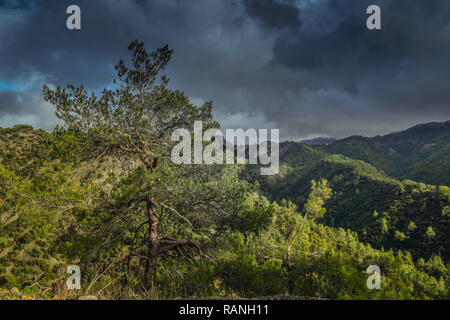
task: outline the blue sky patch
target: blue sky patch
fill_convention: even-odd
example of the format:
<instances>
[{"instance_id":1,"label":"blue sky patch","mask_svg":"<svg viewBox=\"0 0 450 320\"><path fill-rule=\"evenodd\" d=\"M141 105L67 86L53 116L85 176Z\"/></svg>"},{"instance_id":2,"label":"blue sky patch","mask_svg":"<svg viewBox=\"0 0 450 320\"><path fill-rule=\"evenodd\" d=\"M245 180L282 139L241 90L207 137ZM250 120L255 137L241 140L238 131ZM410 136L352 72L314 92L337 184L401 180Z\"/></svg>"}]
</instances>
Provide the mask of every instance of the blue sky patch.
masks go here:
<instances>
[{"instance_id":1,"label":"blue sky patch","mask_svg":"<svg viewBox=\"0 0 450 320\"><path fill-rule=\"evenodd\" d=\"M24 89L28 87L28 83L26 82L12 82L4 81L0 80L0 90L7 90L16 91Z\"/></svg>"}]
</instances>

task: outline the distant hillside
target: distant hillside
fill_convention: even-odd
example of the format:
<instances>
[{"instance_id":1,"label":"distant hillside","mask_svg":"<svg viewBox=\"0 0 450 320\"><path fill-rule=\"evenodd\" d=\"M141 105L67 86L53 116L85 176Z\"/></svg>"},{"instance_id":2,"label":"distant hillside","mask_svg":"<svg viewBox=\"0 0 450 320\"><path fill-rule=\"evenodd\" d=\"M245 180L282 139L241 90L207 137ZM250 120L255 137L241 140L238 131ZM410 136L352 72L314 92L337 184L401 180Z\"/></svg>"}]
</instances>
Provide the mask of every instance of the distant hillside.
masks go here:
<instances>
[{"instance_id":1,"label":"distant hillside","mask_svg":"<svg viewBox=\"0 0 450 320\"><path fill-rule=\"evenodd\" d=\"M450 244L448 235L450 234L450 190L446 187L438 187L410 181L400 181L390 177L386 173L363 161L353 159L340 155L328 155L324 149L297 143L287 142L280 145L280 171L278 175L262 177L255 166L249 166L243 178L253 181L258 181L263 194L270 199L278 201L285 199L292 201L302 208L308 195L310 180L324 178L328 180L335 195L325 205L327 211L322 222L330 226L348 228L358 232L360 239L378 248L406 249L418 257L439 254L450 258Z\"/></svg>"},{"instance_id":2,"label":"distant hillside","mask_svg":"<svg viewBox=\"0 0 450 320\"><path fill-rule=\"evenodd\" d=\"M377 168L398 179L408 179L436 185L450 185L450 120L442 123L430 123L418 125L404 131L376 137L370 138L355 136L340 140L326 146L322 146L323 150L331 154L341 154L350 158L362 160L371 164Z\"/></svg>"},{"instance_id":3,"label":"distant hillside","mask_svg":"<svg viewBox=\"0 0 450 320\"><path fill-rule=\"evenodd\" d=\"M308 139L302 140L298 142L310 145L327 145L332 143L336 141L338 139L334 138L330 138L318 137L319 138Z\"/></svg>"}]
</instances>

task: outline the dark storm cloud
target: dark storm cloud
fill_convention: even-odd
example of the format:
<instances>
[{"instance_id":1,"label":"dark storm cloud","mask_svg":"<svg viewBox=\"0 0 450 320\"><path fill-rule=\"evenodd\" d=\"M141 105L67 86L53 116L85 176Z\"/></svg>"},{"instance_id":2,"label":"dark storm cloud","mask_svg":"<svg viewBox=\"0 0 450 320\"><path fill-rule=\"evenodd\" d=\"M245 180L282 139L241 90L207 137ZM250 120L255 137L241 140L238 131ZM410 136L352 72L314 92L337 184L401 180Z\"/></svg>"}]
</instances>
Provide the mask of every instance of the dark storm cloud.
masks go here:
<instances>
[{"instance_id":1,"label":"dark storm cloud","mask_svg":"<svg viewBox=\"0 0 450 320\"><path fill-rule=\"evenodd\" d=\"M0 9L28 9L32 7L34 3L34 1L32 0L0 0Z\"/></svg>"},{"instance_id":2,"label":"dark storm cloud","mask_svg":"<svg viewBox=\"0 0 450 320\"><path fill-rule=\"evenodd\" d=\"M367 16L363 14L365 10L374 0L364 1L333 0L325 3L321 12L317 15L314 11L314 7L304 9L303 14L311 19L316 15L317 22L321 19L323 10L333 13L323 22L331 27L312 30L316 22L312 22L309 26L310 30L283 33L277 38L274 48L274 62L293 69L302 70L319 75L318 80L308 83L313 87L339 86L356 88L359 80L365 80L375 75L381 75L385 80L393 78L406 68L419 68L437 58L440 63L445 61L449 51L448 31L445 27L449 25L450 3L442 1L377 1L383 11L383 29L379 31L371 31L364 27Z\"/></svg>"},{"instance_id":3,"label":"dark storm cloud","mask_svg":"<svg viewBox=\"0 0 450 320\"><path fill-rule=\"evenodd\" d=\"M289 4L279 3L274 0L243 0L246 14L259 20L263 26L269 29L298 28L301 24L299 17L300 10L295 6Z\"/></svg>"},{"instance_id":4,"label":"dark storm cloud","mask_svg":"<svg viewBox=\"0 0 450 320\"><path fill-rule=\"evenodd\" d=\"M96 91L109 85L114 75L113 65L128 55L126 48L130 41L141 38L150 50L167 43L175 51L167 72L172 80L171 86L185 91L197 103L213 99L215 115L225 127L279 127L283 137L306 137L316 135L341 136L352 134L370 135L402 129L419 122L446 120L450 119L450 19L450 2L443 0L392 1L376 0L183 0L122 0L70 1L38 0L34 1L0 0L0 83L29 83L20 90L6 90L0 84L0 125L5 126L17 122L29 123L49 129L55 122L51 107L42 102L40 88L43 83L55 84L82 83ZM382 31L369 31L366 27L366 7L375 3L382 8ZM78 4L82 12L82 31L70 31L65 27L67 5Z\"/></svg>"},{"instance_id":5,"label":"dark storm cloud","mask_svg":"<svg viewBox=\"0 0 450 320\"><path fill-rule=\"evenodd\" d=\"M404 126L433 119L444 120L450 117L450 61L449 25L450 3L446 1L371 1L330 0L312 2L299 12L292 8L292 14L298 14L304 19L301 30L294 26L287 31L281 30L274 43L272 64L284 67L298 75L290 86L294 93L299 88L303 93L298 95L299 108L291 109L289 105L280 113L287 116L279 120L290 127L300 126L311 132L324 132L331 128L327 119L342 123L342 130L330 130L329 134L335 133L341 135L351 133L351 122L373 126L372 122L383 122L374 131L366 126L361 132L372 132L388 130L397 122ZM365 9L372 4L378 4L382 10L382 31L372 31L365 28L366 18ZM276 117L280 110L266 114L270 117ZM308 116L302 116L300 111L310 109ZM316 119L322 119L322 124L314 125Z\"/></svg>"},{"instance_id":6,"label":"dark storm cloud","mask_svg":"<svg viewBox=\"0 0 450 320\"><path fill-rule=\"evenodd\" d=\"M56 125L58 121L54 116L52 107L43 102L41 93L42 83L47 82L45 78L40 74L35 73L27 75L27 83L20 83L6 86L4 82L0 82L0 114L1 126L8 127L18 124L31 124L37 127L51 129Z\"/></svg>"},{"instance_id":7,"label":"dark storm cloud","mask_svg":"<svg viewBox=\"0 0 450 320\"><path fill-rule=\"evenodd\" d=\"M9 90L7 91L0 91L0 99L1 103L0 108L0 114L3 113L11 114L12 115L16 115L21 114L26 111L26 109L22 104L20 100L20 94L14 91Z\"/></svg>"},{"instance_id":8,"label":"dark storm cloud","mask_svg":"<svg viewBox=\"0 0 450 320\"><path fill-rule=\"evenodd\" d=\"M32 71L38 71L50 75L55 82L66 82L85 83L89 86L95 86L108 81L111 77L111 67L113 52L120 54L125 52L124 48L129 40L121 42L123 38L117 35L121 33L119 20L122 20L125 27L129 24L126 16L127 8L115 8L109 8L104 1L65 1L37 0L33 11L24 13L17 17L17 21L11 22L10 26L6 25L6 31L9 35L8 39L0 44L0 52L2 57L6 56L15 60L13 64L3 59L0 63L3 76L14 77ZM65 26L67 16L66 9L69 4L78 4L82 9L82 16L83 30L70 32Z\"/></svg>"}]
</instances>

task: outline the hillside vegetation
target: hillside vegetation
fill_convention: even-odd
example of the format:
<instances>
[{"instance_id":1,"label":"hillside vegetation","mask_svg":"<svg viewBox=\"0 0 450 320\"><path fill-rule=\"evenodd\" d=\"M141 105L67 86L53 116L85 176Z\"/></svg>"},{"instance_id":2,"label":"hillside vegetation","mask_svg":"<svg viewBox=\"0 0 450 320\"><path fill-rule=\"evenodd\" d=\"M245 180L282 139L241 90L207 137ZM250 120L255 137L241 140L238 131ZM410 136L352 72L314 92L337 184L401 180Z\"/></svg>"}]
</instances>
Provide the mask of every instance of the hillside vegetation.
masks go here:
<instances>
[{"instance_id":1,"label":"hillside vegetation","mask_svg":"<svg viewBox=\"0 0 450 320\"><path fill-rule=\"evenodd\" d=\"M439 255L448 260L450 253L448 235L450 231L450 189L445 186L434 186L408 180L401 181L391 178L364 161L349 159L341 155L329 155L308 146L288 143L281 147L281 175L264 178L258 177L255 168L250 168L244 176L249 181L259 181L263 194L272 200L279 201L285 199L293 201L301 208L309 192L309 182L314 179L326 179L333 190L333 197L324 205L328 212L321 221L329 226L346 228L356 231L362 241L367 242L378 248L406 249L418 258Z\"/></svg>"},{"instance_id":2,"label":"hillside vegetation","mask_svg":"<svg viewBox=\"0 0 450 320\"><path fill-rule=\"evenodd\" d=\"M191 130L195 121L203 121L205 129L218 127L212 116L212 104L208 102L199 107L192 104L184 93L168 88L168 79L160 74L170 59L171 51L165 46L150 53L136 40L129 45L132 63L130 68L121 60L117 66L117 88L105 89L99 98L82 87L43 87L44 99L55 106L57 116L65 123L50 133L23 125L0 130L0 299L74 299L84 295L94 295L101 299L151 299L215 297L238 298L271 297L350 299L446 299L450 298L449 229L449 191L447 187L394 179L367 162L335 154L325 148L285 142L281 147L280 174L263 178L254 165L176 165L169 159L174 143L170 138L173 128L180 126ZM66 285L68 265L78 265L81 270L81 290L69 290ZM367 267L378 265L382 271L381 290L372 290L367 287Z\"/></svg>"},{"instance_id":3,"label":"hillside vegetation","mask_svg":"<svg viewBox=\"0 0 450 320\"><path fill-rule=\"evenodd\" d=\"M421 124L401 132L370 138L355 136L340 140L323 147L325 151L331 154L341 154L350 158L362 160L385 172L391 176L398 179L409 179L435 185L450 185L450 167L448 159L450 159L450 121L439 123L433 123Z\"/></svg>"}]
</instances>

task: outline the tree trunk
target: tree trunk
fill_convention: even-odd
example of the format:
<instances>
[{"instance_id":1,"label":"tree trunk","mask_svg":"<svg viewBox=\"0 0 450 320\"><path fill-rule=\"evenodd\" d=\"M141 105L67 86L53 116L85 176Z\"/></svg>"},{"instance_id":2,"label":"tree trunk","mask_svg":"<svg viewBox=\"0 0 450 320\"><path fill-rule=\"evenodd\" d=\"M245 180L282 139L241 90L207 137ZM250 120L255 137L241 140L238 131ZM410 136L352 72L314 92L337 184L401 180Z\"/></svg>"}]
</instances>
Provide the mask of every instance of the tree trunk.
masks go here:
<instances>
[{"instance_id":1,"label":"tree trunk","mask_svg":"<svg viewBox=\"0 0 450 320\"><path fill-rule=\"evenodd\" d=\"M146 201L148 218L149 228L149 234L148 255L147 253L148 260L146 266L146 275L149 280L149 288L153 290L153 286L156 274L158 255L159 257L159 249L160 241L158 235L158 226L159 222L156 213L155 201L153 197L149 196ZM146 153L147 157L141 158L141 160L148 171L152 175L157 165L158 161L158 157L153 157ZM150 161L148 157L153 160Z\"/></svg>"},{"instance_id":2,"label":"tree trunk","mask_svg":"<svg viewBox=\"0 0 450 320\"><path fill-rule=\"evenodd\" d=\"M158 225L159 221L156 215L156 209L153 198L149 198L147 201L147 209L149 225L149 233L148 256L147 273L148 278L150 282L150 288L153 284L156 273L157 263L159 248L158 229Z\"/></svg>"}]
</instances>

